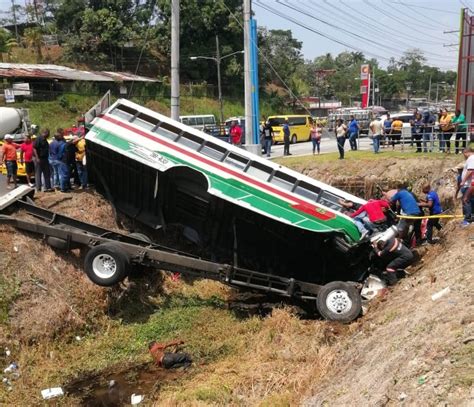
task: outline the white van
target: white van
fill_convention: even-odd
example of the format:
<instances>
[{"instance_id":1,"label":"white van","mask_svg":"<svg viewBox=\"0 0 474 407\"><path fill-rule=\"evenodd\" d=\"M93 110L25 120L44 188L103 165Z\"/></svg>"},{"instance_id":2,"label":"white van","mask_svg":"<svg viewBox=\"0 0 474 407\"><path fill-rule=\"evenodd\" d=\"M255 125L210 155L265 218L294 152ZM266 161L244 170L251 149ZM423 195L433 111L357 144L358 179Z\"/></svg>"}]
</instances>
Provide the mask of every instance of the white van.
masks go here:
<instances>
[{"instance_id":1,"label":"white van","mask_svg":"<svg viewBox=\"0 0 474 407\"><path fill-rule=\"evenodd\" d=\"M216 119L214 115L190 115L188 116L179 116L180 122L184 124L198 129L203 130L208 127L216 127Z\"/></svg>"}]
</instances>

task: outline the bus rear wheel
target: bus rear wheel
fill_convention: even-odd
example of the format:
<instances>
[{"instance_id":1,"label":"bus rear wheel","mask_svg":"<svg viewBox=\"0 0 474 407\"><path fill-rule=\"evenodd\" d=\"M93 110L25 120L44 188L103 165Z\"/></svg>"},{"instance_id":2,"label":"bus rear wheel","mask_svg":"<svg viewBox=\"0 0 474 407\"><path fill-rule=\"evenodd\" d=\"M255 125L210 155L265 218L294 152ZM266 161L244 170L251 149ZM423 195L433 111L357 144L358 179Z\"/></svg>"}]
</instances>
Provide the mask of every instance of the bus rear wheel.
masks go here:
<instances>
[{"instance_id":1,"label":"bus rear wheel","mask_svg":"<svg viewBox=\"0 0 474 407\"><path fill-rule=\"evenodd\" d=\"M127 277L130 272L131 268L130 258L118 244L110 242L101 244L90 249L85 258L84 268L87 275L91 281L100 286L109 287L118 284Z\"/></svg>"},{"instance_id":2,"label":"bus rear wheel","mask_svg":"<svg viewBox=\"0 0 474 407\"><path fill-rule=\"evenodd\" d=\"M352 322L361 314L362 306L360 294L354 286L348 283L340 281L333 281L323 286L318 293L317 300L317 309L321 316L328 320L346 323Z\"/></svg>"}]
</instances>

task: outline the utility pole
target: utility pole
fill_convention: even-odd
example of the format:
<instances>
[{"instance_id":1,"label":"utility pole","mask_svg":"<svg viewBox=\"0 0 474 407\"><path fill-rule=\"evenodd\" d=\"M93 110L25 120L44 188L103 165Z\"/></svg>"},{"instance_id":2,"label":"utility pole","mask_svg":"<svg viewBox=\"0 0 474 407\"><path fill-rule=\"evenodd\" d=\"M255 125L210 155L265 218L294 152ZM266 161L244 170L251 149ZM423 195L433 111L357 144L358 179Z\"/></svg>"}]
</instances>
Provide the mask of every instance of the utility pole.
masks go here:
<instances>
[{"instance_id":1,"label":"utility pole","mask_svg":"<svg viewBox=\"0 0 474 407\"><path fill-rule=\"evenodd\" d=\"M216 61L217 69L218 91L218 95L220 111L220 123L224 123L223 102L222 94L221 81L221 71L220 67L221 61L220 53L219 40L218 35L216 35Z\"/></svg>"},{"instance_id":2,"label":"utility pole","mask_svg":"<svg viewBox=\"0 0 474 407\"><path fill-rule=\"evenodd\" d=\"M373 74L372 83L373 81L372 88L372 106L375 106L375 66L373 70Z\"/></svg>"},{"instance_id":3,"label":"utility pole","mask_svg":"<svg viewBox=\"0 0 474 407\"><path fill-rule=\"evenodd\" d=\"M18 44L20 43L20 39L19 39L17 23L16 12L16 7L15 2L16 1L12 0L12 9L13 19L15 30L15 34L16 40Z\"/></svg>"},{"instance_id":4,"label":"utility pole","mask_svg":"<svg viewBox=\"0 0 474 407\"><path fill-rule=\"evenodd\" d=\"M252 86L251 71L250 67L251 49L250 34L251 0L244 0L243 5L244 40L244 78L245 100L245 116L246 120L245 125L245 144L252 144L252 134L253 128L252 124L253 120L252 101Z\"/></svg>"},{"instance_id":5,"label":"utility pole","mask_svg":"<svg viewBox=\"0 0 474 407\"><path fill-rule=\"evenodd\" d=\"M180 100L180 92L179 85L180 87L179 74L179 54L180 48L179 43L180 39L179 35L180 29L179 17L180 9L180 0L171 0L171 118L177 121L179 120Z\"/></svg>"},{"instance_id":6,"label":"utility pole","mask_svg":"<svg viewBox=\"0 0 474 407\"><path fill-rule=\"evenodd\" d=\"M432 76L430 73L429 80L429 84L428 99L428 105L431 101L431 88L432 80Z\"/></svg>"}]
</instances>

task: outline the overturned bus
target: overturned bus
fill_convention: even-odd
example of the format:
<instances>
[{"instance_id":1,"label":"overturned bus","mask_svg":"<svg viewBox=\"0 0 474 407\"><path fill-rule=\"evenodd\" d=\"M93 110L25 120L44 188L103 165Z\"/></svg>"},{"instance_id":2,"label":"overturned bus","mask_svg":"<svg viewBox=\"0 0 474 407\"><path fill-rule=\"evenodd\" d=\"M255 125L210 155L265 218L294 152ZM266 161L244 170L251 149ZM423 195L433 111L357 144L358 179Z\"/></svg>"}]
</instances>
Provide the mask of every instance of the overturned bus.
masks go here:
<instances>
[{"instance_id":1,"label":"overturned bus","mask_svg":"<svg viewBox=\"0 0 474 407\"><path fill-rule=\"evenodd\" d=\"M369 265L370 243L363 240L353 220L342 211L341 200L348 200L360 205L364 200L234 146L125 99L120 99L110 106L103 102L95 108L87 136L87 164L97 189L121 212L141 225L142 237L151 244L165 244L188 255L220 264L231 265L233 270L247 270L250 274L238 281L229 277L220 280L243 289L275 292L275 281L287 281L285 292L290 296L315 302L320 313L328 319L347 321L355 319L361 311L360 289L367 276Z\"/></svg>"}]
</instances>

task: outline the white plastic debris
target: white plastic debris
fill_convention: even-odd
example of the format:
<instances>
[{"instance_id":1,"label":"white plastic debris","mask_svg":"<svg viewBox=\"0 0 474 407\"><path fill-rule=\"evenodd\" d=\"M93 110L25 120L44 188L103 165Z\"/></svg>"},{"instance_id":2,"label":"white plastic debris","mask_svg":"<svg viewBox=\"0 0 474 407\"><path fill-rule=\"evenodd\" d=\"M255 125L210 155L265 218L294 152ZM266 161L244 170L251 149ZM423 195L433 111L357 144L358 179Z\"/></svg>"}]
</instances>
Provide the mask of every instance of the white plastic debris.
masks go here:
<instances>
[{"instance_id":1,"label":"white plastic debris","mask_svg":"<svg viewBox=\"0 0 474 407\"><path fill-rule=\"evenodd\" d=\"M8 367L4 369L4 373L9 373L15 371L18 367L16 363L11 363Z\"/></svg>"},{"instance_id":2,"label":"white plastic debris","mask_svg":"<svg viewBox=\"0 0 474 407\"><path fill-rule=\"evenodd\" d=\"M145 396L141 395L132 394L131 397L131 404L133 405L137 405L143 401L144 397Z\"/></svg>"},{"instance_id":3,"label":"white plastic debris","mask_svg":"<svg viewBox=\"0 0 474 407\"><path fill-rule=\"evenodd\" d=\"M431 298L434 302L435 301L439 299L445 295L450 293L450 287L447 287L442 290L432 295Z\"/></svg>"},{"instance_id":4,"label":"white plastic debris","mask_svg":"<svg viewBox=\"0 0 474 407\"><path fill-rule=\"evenodd\" d=\"M399 402L400 401L404 401L408 396L406 393L402 392L398 397Z\"/></svg>"},{"instance_id":5,"label":"white plastic debris","mask_svg":"<svg viewBox=\"0 0 474 407\"><path fill-rule=\"evenodd\" d=\"M11 354L11 351L7 348L5 348L5 354L8 358Z\"/></svg>"},{"instance_id":6,"label":"white plastic debris","mask_svg":"<svg viewBox=\"0 0 474 407\"><path fill-rule=\"evenodd\" d=\"M42 390L41 393L42 397L46 400L50 399L64 395L64 393L61 387L57 387L53 388L50 388Z\"/></svg>"},{"instance_id":7,"label":"white plastic debris","mask_svg":"<svg viewBox=\"0 0 474 407\"><path fill-rule=\"evenodd\" d=\"M378 277L374 275L370 274L368 278L365 281L363 287L361 291L361 297L364 299L369 301L376 297L380 292L386 288L385 282Z\"/></svg>"},{"instance_id":8,"label":"white plastic debris","mask_svg":"<svg viewBox=\"0 0 474 407\"><path fill-rule=\"evenodd\" d=\"M18 253L19 250L17 246L14 246L13 249L14 252Z\"/></svg>"},{"instance_id":9,"label":"white plastic debris","mask_svg":"<svg viewBox=\"0 0 474 407\"><path fill-rule=\"evenodd\" d=\"M82 338L79 336L77 336L75 337L76 341L81 341Z\"/></svg>"}]
</instances>

